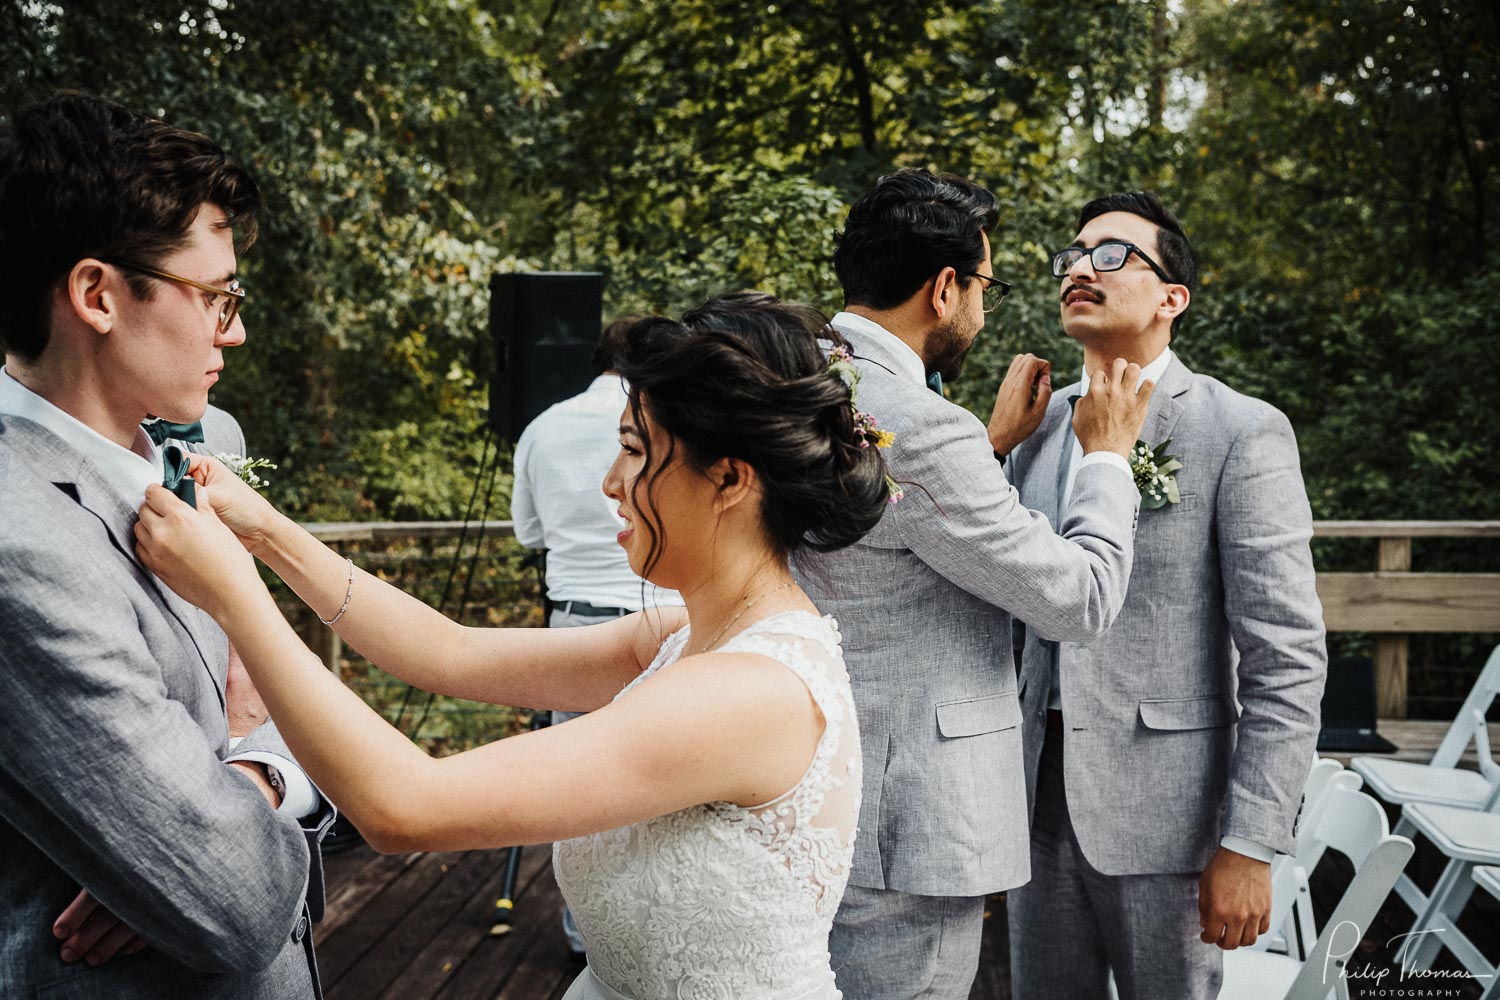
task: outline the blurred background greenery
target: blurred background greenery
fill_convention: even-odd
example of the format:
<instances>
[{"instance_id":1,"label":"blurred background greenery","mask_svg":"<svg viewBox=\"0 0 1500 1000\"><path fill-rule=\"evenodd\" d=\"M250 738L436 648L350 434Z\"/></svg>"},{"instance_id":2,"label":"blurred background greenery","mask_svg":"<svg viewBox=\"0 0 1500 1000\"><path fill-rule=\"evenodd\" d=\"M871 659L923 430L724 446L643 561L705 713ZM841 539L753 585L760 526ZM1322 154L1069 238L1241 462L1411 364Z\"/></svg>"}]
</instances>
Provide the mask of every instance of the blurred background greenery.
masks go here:
<instances>
[{"instance_id":1,"label":"blurred background greenery","mask_svg":"<svg viewBox=\"0 0 1500 1000\"><path fill-rule=\"evenodd\" d=\"M1183 216L1203 264L1203 284L1173 346L1189 365L1282 407L1298 431L1315 517L1361 519L1495 519L1500 399L1494 258L1500 220L1500 7L1491 0L987 0L808 0L749 3L732 0L436 0L135 2L0 0L0 106L61 87L79 87L208 132L255 172L271 203L259 241L243 259L249 343L233 355L215 399L245 423L254 453L277 461L270 495L304 520L459 518L478 470L492 349L486 330L487 277L498 270L597 269L607 273L606 311L678 310L722 289L755 286L834 311L840 300L829 261L845 206L892 167L925 166L970 174L1000 196L995 269L1017 287L984 334L952 396L985 414L1006 362L1020 350L1053 358L1060 386L1076 376L1080 353L1060 333L1046 252L1070 241L1080 203L1105 190L1155 188ZM1412 714L1449 711L1496 636L1414 638ZM1419 542L1417 569L1492 569L1494 544ZM1375 542L1317 543L1320 569L1373 569ZM509 480L502 472L492 516L506 516Z\"/></svg>"}]
</instances>

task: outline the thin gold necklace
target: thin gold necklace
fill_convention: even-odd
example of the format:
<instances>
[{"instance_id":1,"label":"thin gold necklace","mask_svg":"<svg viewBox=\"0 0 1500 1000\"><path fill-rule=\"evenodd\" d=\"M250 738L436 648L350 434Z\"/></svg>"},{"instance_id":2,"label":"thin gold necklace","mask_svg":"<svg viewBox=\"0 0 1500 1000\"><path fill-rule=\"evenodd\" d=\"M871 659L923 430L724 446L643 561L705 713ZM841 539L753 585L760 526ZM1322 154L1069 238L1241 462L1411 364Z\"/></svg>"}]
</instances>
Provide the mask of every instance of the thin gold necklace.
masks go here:
<instances>
[{"instance_id":1,"label":"thin gold necklace","mask_svg":"<svg viewBox=\"0 0 1500 1000\"><path fill-rule=\"evenodd\" d=\"M713 650L724 635L738 620L763 598L779 591L795 586L795 580L765 591L749 600L747 604L723 627L703 650L705 653Z\"/></svg>"}]
</instances>

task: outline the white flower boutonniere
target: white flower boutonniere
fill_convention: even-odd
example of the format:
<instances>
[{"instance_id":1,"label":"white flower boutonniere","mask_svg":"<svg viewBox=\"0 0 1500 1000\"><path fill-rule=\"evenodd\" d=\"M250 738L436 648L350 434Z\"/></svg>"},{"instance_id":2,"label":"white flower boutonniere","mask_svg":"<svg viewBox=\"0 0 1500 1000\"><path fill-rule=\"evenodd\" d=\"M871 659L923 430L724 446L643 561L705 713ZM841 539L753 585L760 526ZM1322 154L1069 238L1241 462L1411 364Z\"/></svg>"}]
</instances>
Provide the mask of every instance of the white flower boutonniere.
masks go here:
<instances>
[{"instance_id":1,"label":"white flower boutonniere","mask_svg":"<svg viewBox=\"0 0 1500 1000\"><path fill-rule=\"evenodd\" d=\"M1158 509L1169 503L1176 504L1181 498L1175 474L1183 468L1183 463L1175 457L1164 452L1171 443L1169 439L1153 448L1138 440L1132 451L1130 461L1132 473L1141 496L1141 507L1150 510Z\"/></svg>"},{"instance_id":2,"label":"white flower boutonniere","mask_svg":"<svg viewBox=\"0 0 1500 1000\"><path fill-rule=\"evenodd\" d=\"M229 453L217 453L213 456L222 462L242 480L255 489L260 490L267 486L268 482L255 473L257 469L277 469L276 465L268 460Z\"/></svg>"}]
</instances>

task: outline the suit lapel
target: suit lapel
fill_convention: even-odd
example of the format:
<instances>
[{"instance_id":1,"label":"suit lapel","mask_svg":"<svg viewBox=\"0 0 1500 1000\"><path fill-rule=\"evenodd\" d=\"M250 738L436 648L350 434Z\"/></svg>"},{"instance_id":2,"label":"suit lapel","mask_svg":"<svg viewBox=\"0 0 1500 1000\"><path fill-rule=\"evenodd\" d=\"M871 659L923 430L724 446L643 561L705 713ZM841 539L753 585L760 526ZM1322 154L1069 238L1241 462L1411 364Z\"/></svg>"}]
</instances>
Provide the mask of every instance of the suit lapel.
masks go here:
<instances>
[{"instance_id":1,"label":"suit lapel","mask_svg":"<svg viewBox=\"0 0 1500 1000\"><path fill-rule=\"evenodd\" d=\"M1077 388L1069 387L1055 393L1043 424L1033 436L1034 446L1024 478L1026 487L1023 500L1031 508L1049 514L1054 531L1059 528L1061 521L1061 499L1066 486L1067 464L1067 448L1070 444L1069 431L1072 409L1066 400Z\"/></svg>"},{"instance_id":2,"label":"suit lapel","mask_svg":"<svg viewBox=\"0 0 1500 1000\"><path fill-rule=\"evenodd\" d=\"M1148 408L1148 415L1142 431L1142 440L1150 447L1154 449L1170 438L1185 407L1185 402L1181 398L1192 388L1192 372L1174 355L1154 392Z\"/></svg>"},{"instance_id":3,"label":"suit lapel","mask_svg":"<svg viewBox=\"0 0 1500 1000\"><path fill-rule=\"evenodd\" d=\"M152 575L135 556L134 529L136 514L91 463L60 438L36 424L19 418L6 418L5 434L17 449L19 457L100 522L118 556L131 566L137 581L181 627L188 641L189 652L207 671L223 704L224 677L214 665L216 658L207 652L213 648L201 631L203 613L184 601Z\"/></svg>"}]
</instances>

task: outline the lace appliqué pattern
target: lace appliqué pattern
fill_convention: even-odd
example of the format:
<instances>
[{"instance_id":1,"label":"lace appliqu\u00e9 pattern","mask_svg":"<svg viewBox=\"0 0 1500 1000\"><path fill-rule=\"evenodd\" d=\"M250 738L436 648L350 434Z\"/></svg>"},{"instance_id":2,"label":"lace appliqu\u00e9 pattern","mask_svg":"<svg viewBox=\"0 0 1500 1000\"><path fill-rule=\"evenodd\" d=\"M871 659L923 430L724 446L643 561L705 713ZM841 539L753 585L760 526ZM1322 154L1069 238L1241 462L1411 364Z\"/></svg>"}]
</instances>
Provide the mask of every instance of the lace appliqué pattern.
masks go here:
<instances>
[{"instance_id":1,"label":"lace appliqu\u00e9 pattern","mask_svg":"<svg viewBox=\"0 0 1500 1000\"><path fill-rule=\"evenodd\" d=\"M781 663L802 679L826 723L805 774L791 789L769 802L749 809L722 802L695 807L633 825L557 844L554 860L557 877L587 943L591 970L609 987L631 998L706 999L836 997L827 949L832 920L849 877L860 792L858 729L835 622L804 612L792 612L760 620L724 644L722 652L754 652ZM653 663L620 694L679 658L689 633L684 629L667 638Z\"/></svg>"}]
</instances>

